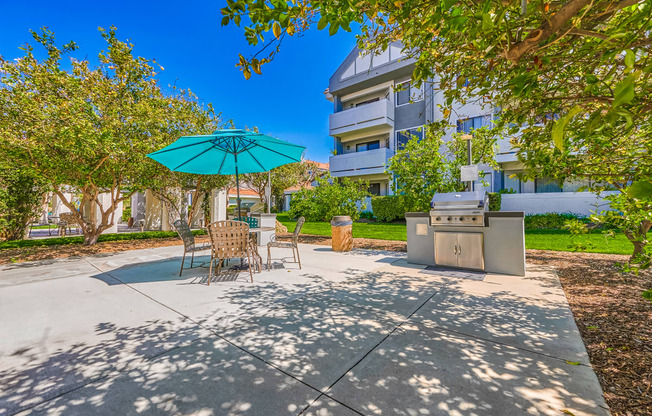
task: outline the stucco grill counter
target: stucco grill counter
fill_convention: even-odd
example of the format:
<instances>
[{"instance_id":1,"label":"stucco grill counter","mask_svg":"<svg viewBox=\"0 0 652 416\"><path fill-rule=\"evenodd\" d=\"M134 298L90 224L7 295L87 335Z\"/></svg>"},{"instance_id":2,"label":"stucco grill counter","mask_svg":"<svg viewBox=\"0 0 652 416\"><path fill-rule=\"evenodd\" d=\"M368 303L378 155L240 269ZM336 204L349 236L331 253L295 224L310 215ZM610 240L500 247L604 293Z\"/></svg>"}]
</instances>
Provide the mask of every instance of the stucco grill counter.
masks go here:
<instances>
[{"instance_id":1,"label":"stucco grill counter","mask_svg":"<svg viewBox=\"0 0 652 416\"><path fill-rule=\"evenodd\" d=\"M449 267L523 276L525 271L524 214L520 212L487 211L488 203L488 196L483 190L473 192L443 193L434 195L431 203L432 209L429 213L406 213L408 262L425 265Z\"/></svg>"}]
</instances>

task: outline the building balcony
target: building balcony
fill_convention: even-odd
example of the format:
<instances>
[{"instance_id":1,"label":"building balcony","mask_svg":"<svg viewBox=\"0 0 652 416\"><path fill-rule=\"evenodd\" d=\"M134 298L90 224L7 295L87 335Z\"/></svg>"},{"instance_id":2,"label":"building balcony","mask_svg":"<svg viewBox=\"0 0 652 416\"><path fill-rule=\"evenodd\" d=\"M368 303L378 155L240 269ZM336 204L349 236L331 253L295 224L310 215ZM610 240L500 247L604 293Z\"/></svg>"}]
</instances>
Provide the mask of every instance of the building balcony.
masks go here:
<instances>
[{"instance_id":1,"label":"building balcony","mask_svg":"<svg viewBox=\"0 0 652 416\"><path fill-rule=\"evenodd\" d=\"M353 133L369 132L371 134L376 132L381 133L393 129L394 123L394 110L393 103L387 99L382 100L357 107L330 114L329 119L329 135L340 137Z\"/></svg>"},{"instance_id":2,"label":"building balcony","mask_svg":"<svg viewBox=\"0 0 652 416\"><path fill-rule=\"evenodd\" d=\"M379 174L385 173L385 166L389 158L393 157L393 152L388 148L382 148L378 149L344 154L333 156L329 158L331 176L336 177L355 176Z\"/></svg>"}]
</instances>

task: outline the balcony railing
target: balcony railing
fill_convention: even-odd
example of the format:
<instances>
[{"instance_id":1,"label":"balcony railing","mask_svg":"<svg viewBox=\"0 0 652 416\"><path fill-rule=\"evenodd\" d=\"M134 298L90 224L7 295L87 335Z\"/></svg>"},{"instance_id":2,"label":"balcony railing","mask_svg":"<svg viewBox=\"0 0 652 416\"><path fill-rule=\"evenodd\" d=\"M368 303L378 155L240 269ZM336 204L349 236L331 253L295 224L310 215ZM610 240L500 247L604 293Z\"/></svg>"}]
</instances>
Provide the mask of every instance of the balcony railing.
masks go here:
<instances>
[{"instance_id":1,"label":"balcony railing","mask_svg":"<svg viewBox=\"0 0 652 416\"><path fill-rule=\"evenodd\" d=\"M385 172L385 166L389 158L393 157L393 153L388 147L366 151L342 154L342 155L331 156L329 160L330 166L330 172L333 177L352 176L375 174L381 174Z\"/></svg>"},{"instance_id":2,"label":"balcony railing","mask_svg":"<svg viewBox=\"0 0 652 416\"><path fill-rule=\"evenodd\" d=\"M383 99L376 102L330 114L329 119L329 134L332 136L340 136L344 134L365 130L380 129L392 129L394 125L394 110L392 102L387 99Z\"/></svg>"}]
</instances>

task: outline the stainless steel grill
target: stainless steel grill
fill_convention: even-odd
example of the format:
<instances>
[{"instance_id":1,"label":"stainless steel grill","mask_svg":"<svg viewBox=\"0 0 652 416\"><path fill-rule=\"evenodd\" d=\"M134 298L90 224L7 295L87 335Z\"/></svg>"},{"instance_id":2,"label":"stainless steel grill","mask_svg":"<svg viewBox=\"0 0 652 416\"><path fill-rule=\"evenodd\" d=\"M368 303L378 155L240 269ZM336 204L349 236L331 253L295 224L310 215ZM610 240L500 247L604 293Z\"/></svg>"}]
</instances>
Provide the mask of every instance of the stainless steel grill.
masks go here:
<instances>
[{"instance_id":1,"label":"stainless steel grill","mask_svg":"<svg viewBox=\"0 0 652 416\"><path fill-rule=\"evenodd\" d=\"M474 192L439 193L434 195L431 202L430 221L430 225L435 226L451 226L482 227L485 223L485 218L484 213L488 207L488 194L484 191L473 191Z\"/></svg>"}]
</instances>

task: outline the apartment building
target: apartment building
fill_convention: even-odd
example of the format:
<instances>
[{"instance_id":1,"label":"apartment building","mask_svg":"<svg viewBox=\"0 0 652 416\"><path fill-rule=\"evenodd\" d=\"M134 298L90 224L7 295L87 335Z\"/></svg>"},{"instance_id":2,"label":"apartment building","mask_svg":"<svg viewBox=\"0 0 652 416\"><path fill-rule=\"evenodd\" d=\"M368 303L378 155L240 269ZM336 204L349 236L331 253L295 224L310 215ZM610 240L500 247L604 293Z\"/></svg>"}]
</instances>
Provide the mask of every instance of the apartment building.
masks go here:
<instances>
[{"instance_id":1,"label":"apartment building","mask_svg":"<svg viewBox=\"0 0 652 416\"><path fill-rule=\"evenodd\" d=\"M375 195L392 195L390 175L384 171L387 161L412 137L422 137L424 125L443 118L438 106L444 102L443 93L437 89L437 82L424 83L419 89L411 85L411 77L416 60L406 58L402 53L402 44L395 43L382 53L374 56L362 54L358 48L354 48L330 78L326 98L333 103L334 111L329 116L329 133L333 138L333 154L329 159L330 172L333 177L347 177L358 180L367 180L370 184L370 192ZM590 192L576 192L585 183L566 183L561 187L557 181L543 177L528 182L511 177L523 169L507 139L503 139L498 144L496 159L500 169L492 170L485 167L485 180L474 183L474 189L484 189L494 193L506 188L516 193L503 195L502 209L524 211L528 214L552 212L570 212L587 216L592 210L605 208L605 203ZM450 139L455 132L471 133L475 129L491 124L497 115L496 109L477 103L468 103L464 105L454 105L452 113L457 120L456 127L451 128L444 137Z\"/></svg>"}]
</instances>

